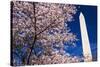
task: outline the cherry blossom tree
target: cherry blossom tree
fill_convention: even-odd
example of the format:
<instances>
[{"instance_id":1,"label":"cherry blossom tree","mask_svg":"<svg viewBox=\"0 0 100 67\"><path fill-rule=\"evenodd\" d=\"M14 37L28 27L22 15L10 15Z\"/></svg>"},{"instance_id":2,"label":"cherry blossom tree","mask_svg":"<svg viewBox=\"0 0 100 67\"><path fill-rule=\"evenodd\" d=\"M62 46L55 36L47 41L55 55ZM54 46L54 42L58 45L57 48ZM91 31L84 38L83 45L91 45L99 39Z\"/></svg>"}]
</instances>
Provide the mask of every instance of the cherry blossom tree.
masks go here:
<instances>
[{"instance_id":1,"label":"cherry blossom tree","mask_svg":"<svg viewBox=\"0 0 100 67\"><path fill-rule=\"evenodd\" d=\"M74 20L73 16L77 11L76 7L73 5L66 4L50 3L36 2L18 1L12 1L11 4L11 17L12 23L11 21L12 26L11 31L12 29L12 51L11 49L12 55L12 65L23 65L46 64L52 64L65 63L76 62L80 62L80 60L77 56L73 57L64 50L65 44L65 43L68 44L75 45L75 41L77 41L78 40L76 36L76 35L73 34L68 26L68 22L69 23ZM16 58L18 58L21 60L16 60Z\"/></svg>"}]
</instances>

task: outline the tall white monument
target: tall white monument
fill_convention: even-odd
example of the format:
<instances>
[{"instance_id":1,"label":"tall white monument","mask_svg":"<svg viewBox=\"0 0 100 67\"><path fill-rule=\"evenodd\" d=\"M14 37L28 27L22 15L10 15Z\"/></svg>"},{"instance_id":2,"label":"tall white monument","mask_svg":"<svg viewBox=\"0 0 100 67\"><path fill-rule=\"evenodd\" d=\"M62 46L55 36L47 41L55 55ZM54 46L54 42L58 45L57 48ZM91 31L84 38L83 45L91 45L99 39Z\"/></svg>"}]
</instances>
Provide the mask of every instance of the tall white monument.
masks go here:
<instances>
[{"instance_id":1,"label":"tall white monument","mask_svg":"<svg viewBox=\"0 0 100 67\"><path fill-rule=\"evenodd\" d=\"M80 18L80 25L81 31L82 43L83 50L84 60L84 61L88 62L86 61L92 61L92 56L91 51L90 44L87 31L85 19L83 13L80 13L79 20Z\"/></svg>"}]
</instances>

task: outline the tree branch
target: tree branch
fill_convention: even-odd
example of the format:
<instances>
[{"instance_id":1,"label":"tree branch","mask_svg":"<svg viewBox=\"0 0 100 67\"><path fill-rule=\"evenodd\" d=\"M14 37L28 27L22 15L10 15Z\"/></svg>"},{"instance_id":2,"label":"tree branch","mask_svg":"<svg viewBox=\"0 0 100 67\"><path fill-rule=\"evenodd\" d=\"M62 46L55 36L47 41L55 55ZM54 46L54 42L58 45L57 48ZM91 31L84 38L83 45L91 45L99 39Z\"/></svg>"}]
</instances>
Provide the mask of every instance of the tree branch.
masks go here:
<instances>
[{"instance_id":1,"label":"tree branch","mask_svg":"<svg viewBox=\"0 0 100 67\"><path fill-rule=\"evenodd\" d=\"M33 2L33 9L34 9L34 21L35 23L34 23L34 29L35 29L34 40L32 45L30 49L30 52L27 59L27 63L29 65L30 62L30 58L32 53L33 48L35 47L35 43L37 38L37 35L36 35L36 17L35 17L35 3ZM35 52L35 51L34 51ZM36 54L36 53L35 54Z\"/></svg>"},{"instance_id":2,"label":"tree branch","mask_svg":"<svg viewBox=\"0 0 100 67\"><path fill-rule=\"evenodd\" d=\"M39 35L51 27L57 26L60 22L54 25L52 25L53 23L49 24L46 28L37 34L35 35ZM55 21L56 21L55 19L54 23Z\"/></svg>"}]
</instances>

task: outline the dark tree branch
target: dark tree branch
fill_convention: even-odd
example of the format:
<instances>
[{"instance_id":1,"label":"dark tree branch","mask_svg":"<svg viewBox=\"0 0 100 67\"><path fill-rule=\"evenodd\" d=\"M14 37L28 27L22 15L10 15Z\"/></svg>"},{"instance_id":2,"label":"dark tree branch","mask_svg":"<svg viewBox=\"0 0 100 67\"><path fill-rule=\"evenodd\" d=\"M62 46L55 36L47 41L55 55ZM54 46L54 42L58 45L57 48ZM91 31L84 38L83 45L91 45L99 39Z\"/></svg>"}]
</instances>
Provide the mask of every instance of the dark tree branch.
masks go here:
<instances>
[{"instance_id":1,"label":"dark tree branch","mask_svg":"<svg viewBox=\"0 0 100 67\"><path fill-rule=\"evenodd\" d=\"M35 17L35 3L33 2L33 10L34 10L34 29L35 29L34 40L32 45L30 49L30 51L27 59L27 64L29 65L30 64L30 58L32 53L33 48L35 47L35 43L37 38L37 35L36 35L36 17ZM35 52L35 51L34 52ZM35 54L36 54L36 53Z\"/></svg>"},{"instance_id":2,"label":"dark tree branch","mask_svg":"<svg viewBox=\"0 0 100 67\"><path fill-rule=\"evenodd\" d=\"M36 35L39 35L46 30L52 26L52 23L50 24L43 30Z\"/></svg>"},{"instance_id":3,"label":"dark tree branch","mask_svg":"<svg viewBox=\"0 0 100 67\"><path fill-rule=\"evenodd\" d=\"M41 31L37 34L35 35L39 35L51 27L57 26L60 22L58 23L53 25L53 23L49 24L45 29ZM54 20L54 22L55 22L55 21Z\"/></svg>"}]
</instances>

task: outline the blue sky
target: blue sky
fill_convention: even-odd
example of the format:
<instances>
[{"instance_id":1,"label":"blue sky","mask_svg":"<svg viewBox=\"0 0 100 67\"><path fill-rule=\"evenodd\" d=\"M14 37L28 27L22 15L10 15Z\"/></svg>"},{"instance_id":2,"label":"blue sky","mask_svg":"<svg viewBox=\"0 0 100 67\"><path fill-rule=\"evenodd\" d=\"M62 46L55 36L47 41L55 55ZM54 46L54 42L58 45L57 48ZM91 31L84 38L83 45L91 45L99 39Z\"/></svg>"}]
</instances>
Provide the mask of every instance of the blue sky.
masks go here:
<instances>
[{"instance_id":1,"label":"blue sky","mask_svg":"<svg viewBox=\"0 0 100 67\"><path fill-rule=\"evenodd\" d=\"M96 60L97 52L97 7L95 6L81 5L77 5L78 12L77 10L77 12L74 16L74 21L71 21L73 22L68 24L68 25L73 33L76 35L78 36L76 37L80 40L77 42L76 43L76 47L73 48L73 46L67 47L69 48L65 51L69 52L73 57L75 55L81 57L83 56L82 51L82 46L81 35L79 21L79 16L81 11L84 15L86 22L87 29L90 43L92 53L94 62Z\"/></svg>"}]
</instances>

